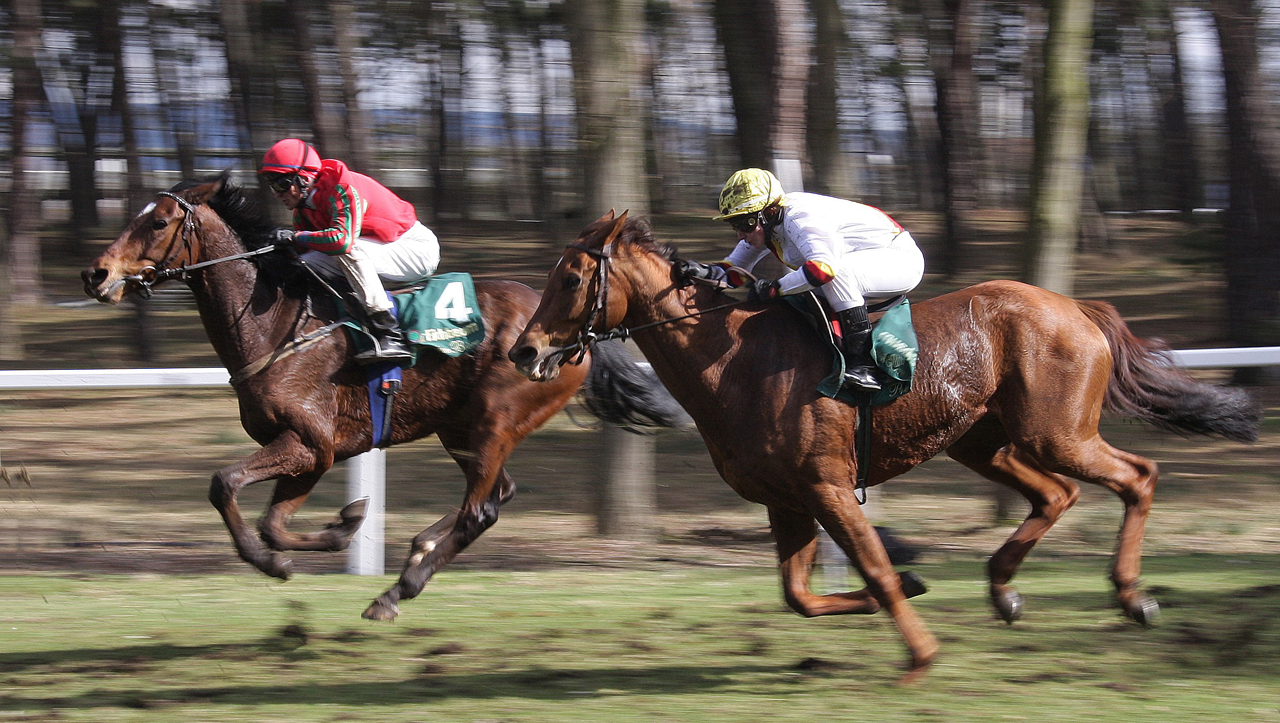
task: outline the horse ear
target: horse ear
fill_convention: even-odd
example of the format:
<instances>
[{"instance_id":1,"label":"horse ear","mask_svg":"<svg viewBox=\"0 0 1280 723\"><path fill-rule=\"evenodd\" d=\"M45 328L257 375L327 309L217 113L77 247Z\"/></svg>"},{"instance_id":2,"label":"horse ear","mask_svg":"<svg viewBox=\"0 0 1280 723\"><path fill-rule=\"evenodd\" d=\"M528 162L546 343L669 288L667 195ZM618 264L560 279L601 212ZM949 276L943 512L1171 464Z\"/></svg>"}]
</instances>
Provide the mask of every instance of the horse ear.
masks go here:
<instances>
[{"instance_id":1,"label":"horse ear","mask_svg":"<svg viewBox=\"0 0 1280 723\"><path fill-rule=\"evenodd\" d=\"M615 216L615 212L612 208L610 211L603 215L593 223L598 224L603 224L614 220Z\"/></svg>"},{"instance_id":2,"label":"horse ear","mask_svg":"<svg viewBox=\"0 0 1280 723\"><path fill-rule=\"evenodd\" d=\"M628 216L629 210L624 210L623 214L617 217L608 233L606 238L602 245L602 248L607 247L613 243L620 233L624 226ZM612 215L612 210L610 215Z\"/></svg>"},{"instance_id":3,"label":"horse ear","mask_svg":"<svg viewBox=\"0 0 1280 723\"><path fill-rule=\"evenodd\" d=\"M184 195L189 201L196 205L204 204L226 186L229 181L230 176L229 172L224 172L223 174L188 190Z\"/></svg>"}]
</instances>

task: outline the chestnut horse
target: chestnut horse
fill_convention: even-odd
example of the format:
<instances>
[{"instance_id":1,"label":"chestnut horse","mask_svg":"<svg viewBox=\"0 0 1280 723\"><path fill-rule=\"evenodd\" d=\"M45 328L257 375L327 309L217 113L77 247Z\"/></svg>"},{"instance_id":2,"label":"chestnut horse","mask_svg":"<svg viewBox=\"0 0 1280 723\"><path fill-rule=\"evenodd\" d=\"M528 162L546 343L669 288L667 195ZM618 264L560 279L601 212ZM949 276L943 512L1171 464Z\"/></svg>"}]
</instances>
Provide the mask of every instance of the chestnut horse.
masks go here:
<instances>
[{"instance_id":1,"label":"chestnut horse","mask_svg":"<svg viewBox=\"0 0 1280 723\"><path fill-rule=\"evenodd\" d=\"M225 521L240 557L269 576L288 579L291 563L284 551L344 550L364 518L364 501L353 502L323 531L298 533L286 527L320 478L336 462L371 450L372 424L364 370L352 361L346 332L316 332L342 316L333 297L282 253L248 254L270 251L268 235L274 226L225 175L207 182L182 182L147 206L83 275L86 293L103 302L116 303L128 292L147 292L155 279L184 278L193 293L203 325L221 362L241 381L233 382L245 431L263 448L213 474L209 497ZM415 597L431 577L496 520L499 506L514 496L515 484L502 465L517 444L567 404L587 376L587 368L574 369L552 384L534 384L517 372L505 355L537 303L537 293L520 283L482 280L475 285L485 324L485 339L471 351L454 359L434 351L420 352L416 366L403 372L403 386L394 403L392 445L435 434L465 474L467 490L461 507L416 536L400 580L363 613L370 619L392 619L398 614L397 601ZM274 478L278 480L257 536L242 518L236 495L247 485ZM648 418L655 426L666 422L660 396L637 400L649 408L625 409L624 390L607 389L610 404L591 407L598 415L615 409L627 425ZM595 355L595 382L636 377L626 352ZM280 353L306 334L315 336L306 350L287 355ZM279 359L254 374L253 369L275 355Z\"/></svg>"},{"instance_id":2,"label":"chestnut horse","mask_svg":"<svg viewBox=\"0 0 1280 723\"><path fill-rule=\"evenodd\" d=\"M567 357L610 329L634 328L633 337L668 390L693 418L723 479L744 498L766 506L778 551L784 599L804 616L889 611L910 652L909 678L922 673L934 660L939 645L909 604L878 536L855 501L855 407L820 395L815 389L830 370L831 353L795 311L783 304L750 304L729 309L720 290L701 285L683 288L672 273L673 248L655 243L646 224L610 213L589 226L550 272L542 301L510 353L519 370L536 380L555 384ZM1031 513L989 561L990 598L1007 623L1020 616L1022 599L1009 584L1023 558L1078 497L1079 486L1068 477L1108 487L1126 507L1111 575L1121 608L1132 619L1149 624L1159 607L1138 585L1141 543L1157 477L1155 462L1110 446L1097 433L1103 408L1174 430L1220 434L1239 441L1256 439L1257 414L1245 393L1203 384L1164 362L1155 343L1134 338L1112 305L1078 301L1021 283L994 280L912 306L920 348L912 392L876 410L868 483L873 486L907 471L942 451L989 479L1017 490L1031 502ZM867 586L864 590L828 595L811 594L808 582L816 551L816 519L855 563Z\"/></svg>"}]
</instances>

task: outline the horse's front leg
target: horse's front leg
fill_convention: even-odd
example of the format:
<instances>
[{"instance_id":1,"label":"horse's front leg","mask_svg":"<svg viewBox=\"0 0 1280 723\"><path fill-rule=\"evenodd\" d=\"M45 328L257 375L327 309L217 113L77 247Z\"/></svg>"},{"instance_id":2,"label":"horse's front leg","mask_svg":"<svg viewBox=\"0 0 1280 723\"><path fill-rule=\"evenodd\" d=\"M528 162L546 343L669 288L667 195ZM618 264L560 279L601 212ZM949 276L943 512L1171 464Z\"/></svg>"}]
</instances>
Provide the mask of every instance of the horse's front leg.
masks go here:
<instances>
[{"instance_id":1,"label":"horse's front leg","mask_svg":"<svg viewBox=\"0 0 1280 723\"><path fill-rule=\"evenodd\" d=\"M240 511L237 497L241 489L251 484L281 476L301 476L314 469L317 454L303 443L294 431L286 431L271 442L240 462L226 466L213 474L208 498L222 516L240 557L247 562L268 575L287 580L290 575L291 560L277 552L270 550L244 521Z\"/></svg>"},{"instance_id":2,"label":"horse's front leg","mask_svg":"<svg viewBox=\"0 0 1280 723\"><path fill-rule=\"evenodd\" d=\"M364 520L368 499L356 500L340 510L337 519L318 532L298 533L287 530L287 523L305 501L316 484L327 469L318 469L304 475L281 477L277 482L269 508L258 525L262 538L271 549L279 551L291 550L306 551L341 551L348 547L351 539Z\"/></svg>"},{"instance_id":3,"label":"horse's front leg","mask_svg":"<svg viewBox=\"0 0 1280 723\"><path fill-rule=\"evenodd\" d=\"M794 611L806 617L845 614L871 614L879 611L882 607L868 589L822 595L814 594L810 589L809 584L818 548L817 527L812 515L778 507L769 507L769 517L779 557L784 599ZM927 592L924 584L917 575L908 572L898 574L905 597L910 598Z\"/></svg>"},{"instance_id":4,"label":"horse's front leg","mask_svg":"<svg viewBox=\"0 0 1280 723\"><path fill-rule=\"evenodd\" d=\"M399 614L398 601L416 597L433 575L446 565L497 520L499 507L514 496L515 484L503 467L497 466L496 473L487 471L488 467L480 455L468 461L465 454L458 454L454 457L468 474L468 495L460 509L447 515L415 537L406 563L398 582L379 597L363 612L362 617L373 620L392 620Z\"/></svg>"},{"instance_id":5,"label":"horse's front leg","mask_svg":"<svg viewBox=\"0 0 1280 723\"><path fill-rule=\"evenodd\" d=\"M910 654L909 672L904 682L912 680L922 674L932 663L940 646L907 600L900 577L896 574L876 530L866 519L854 496L852 466L832 463L814 471L814 479L800 482L801 494L811 514L822 524L855 564L876 602L890 614L903 637Z\"/></svg>"}]
</instances>

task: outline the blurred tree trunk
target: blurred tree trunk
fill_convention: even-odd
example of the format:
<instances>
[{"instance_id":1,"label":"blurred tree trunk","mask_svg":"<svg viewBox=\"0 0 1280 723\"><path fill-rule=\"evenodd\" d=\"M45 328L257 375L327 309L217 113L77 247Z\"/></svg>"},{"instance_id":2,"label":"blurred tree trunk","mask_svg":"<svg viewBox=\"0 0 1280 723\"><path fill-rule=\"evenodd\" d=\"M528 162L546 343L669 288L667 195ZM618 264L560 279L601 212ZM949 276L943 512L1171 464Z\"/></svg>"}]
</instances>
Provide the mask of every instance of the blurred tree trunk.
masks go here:
<instances>
[{"instance_id":1,"label":"blurred tree trunk","mask_svg":"<svg viewBox=\"0 0 1280 723\"><path fill-rule=\"evenodd\" d=\"M321 65L310 6L306 0L285 0L293 35L291 45L294 50L295 65L300 74L307 112L315 138L315 145L322 158L347 159L351 154L348 145L344 118L337 111L338 103L332 102L324 77L324 71Z\"/></svg>"},{"instance_id":2,"label":"blurred tree trunk","mask_svg":"<svg viewBox=\"0 0 1280 723\"><path fill-rule=\"evenodd\" d=\"M580 160L583 169L586 218L592 219L612 209L619 213L629 210L632 217L648 214L650 206L645 171L644 99L648 94L641 89L646 81L637 44L645 38L644 0L567 0L565 16L569 31ZM602 434L610 463L601 486L597 518L600 533L610 537L652 540L654 527L652 502L655 492L651 466L653 457L635 449L629 433L607 425Z\"/></svg>"},{"instance_id":3,"label":"blurred tree trunk","mask_svg":"<svg viewBox=\"0 0 1280 723\"><path fill-rule=\"evenodd\" d=\"M814 21L815 35L813 47L813 63L810 68L808 83L807 143L813 183L812 187L815 192L849 199L856 193L847 156L842 150L839 111L839 65L848 50L848 39L839 0L808 0Z\"/></svg>"},{"instance_id":4,"label":"blurred tree trunk","mask_svg":"<svg viewBox=\"0 0 1280 723\"><path fill-rule=\"evenodd\" d=\"M805 114L810 44L804 0L714 0L714 12L717 35L724 50L737 127L736 133L742 165L770 169L776 173L787 191L800 190L800 163L805 157Z\"/></svg>"},{"instance_id":5,"label":"blurred tree trunk","mask_svg":"<svg viewBox=\"0 0 1280 723\"><path fill-rule=\"evenodd\" d=\"M980 11L980 0L925 0L926 15L929 28L929 54L935 81L937 123L939 127L944 206L944 236L937 255L931 259L933 269L952 279L960 270L967 245L972 239L964 216L977 208L978 172L980 161L980 139L978 131L978 83L973 68L973 58L977 45L976 17Z\"/></svg>"},{"instance_id":6,"label":"blurred tree trunk","mask_svg":"<svg viewBox=\"0 0 1280 723\"><path fill-rule=\"evenodd\" d=\"M1199 204L1199 168L1187 113L1184 73L1179 53L1179 42L1175 20L1173 3L1160 3L1161 17L1148 27L1151 50L1148 60L1160 108L1160 131L1163 147L1163 171L1172 208L1179 210L1188 221L1192 212Z\"/></svg>"},{"instance_id":7,"label":"blurred tree trunk","mask_svg":"<svg viewBox=\"0 0 1280 723\"><path fill-rule=\"evenodd\" d=\"M584 173L584 196L586 216L592 219L612 208L618 212L630 210L632 216L648 214L650 206L645 176L644 117L640 55L636 46L644 36L644 5L642 0L566 0L566 19L569 29L577 113L580 162Z\"/></svg>"},{"instance_id":8,"label":"blurred tree trunk","mask_svg":"<svg viewBox=\"0 0 1280 723\"><path fill-rule=\"evenodd\" d=\"M129 97L124 57L124 35L122 30L120 0L103 0L104 21L103 25L104 43L111 50L114 73L112 87L112 108L120 116L125 152L126 170L125 213L127 219L139 211L146 193L141 167L139 147L132 105ZM144 363L150 363L156 360L157 337L148 305L138 296L131 299L134 314L131 332L137 360ZM141 12L148 12L145 5Z\"/></svg>"},{"instance_id":9,"label":"blurred tree trunk","mask_svg":"<svg viewBox=\"0 0 1280 723\"><path fill-rule=\"evenodd\" d=\"M539 26L535 30L531 40L532 52L532 65L535 69L535 74L537 85L535 91L538 101L537 116L538 146L531 171L533 180L532 201L536 218L545 221L550 217L553 194L548 186L550 179L547 172L552 162L552 144L550 136L549 114L548 110L551 100L552 86L548 79L548 72L543 45L545 41L545 31Z\"/></svg>"},{"instance_id":10,"label":"blurred tree trunk","mask_svg":"<svg viewBox=\"0 0 1280 723\"><path fill-rule=\"evenodd\" d=\"M1229 148L1230 202L1226 216L1226 238L1222 248L1227 278L1228 332L1231 343L1247 346L1280 344L1280 136L1274 126L1275 117L1269 110L1269 92L1260 74L1258 50L1260 11L1252 0L1213 0L1209 5L1216 22L1223 59ZM1257 370L1238 370L1237 381L1250 381Z\"/></svg>"},{"instance_id":11,"label":"blurred tree trunk","mask_svg":"<svg viewBox=\"0 0 1280 723\"><path fill-rule=\"evenodd\" d=\"M154 74L154 81L159 91L159 104L173 134L180 175L184 179L194 179L196 175L196 131L194 114L196 110L190 90L190 84L182 72L174 72L190 62L189 51L179 50L169 38L169 31L174 19L164 6L157 5L148 10L152 15L152 22L147 22L145 32L154 57L157 70Z\"/></svg>"},{"instance_id":12,"label":"blurred tree trunk","mask_svg":"<svg viewBox=\"0 0 1280 723\"><path fill-rule=\"evenodd\" d=\"M13 105L12 142L13 156L10 200L9 245L6 263L9 276L9 312L13 306L37 304L43 300L41 284L40 211L40 196L30 172L31 165L32 120L43 98L42 82L37 60L43 26L40 0L12 0L13 34Z\"/></svg>"},{"instance_id":13,"label":"blurred tree trunk","mask_svg":"<svg viewBox=\"0 0 1280 723\"><path fill-rule=\"evenodd\" d=\"M17 307L40 299L40 240L37 223L40 216L40 201L28 170L32 119L43 95L36 59L42 25L39 0L13 0L10 10L13 23L13 54L10 58L13 82L13 114L9 124L12 129L8 221L4 230L4 264L0 264L0 361L19 361L24 357L22 330L18 324L20 313Z\"/></svg>"},{"instance_id":14,"label":"blurred tree trunk","mask_svg":"<svg viewBox=\"0 0 1280 723\"><path fill-rule=\"evenodd\" d=\"M466 163L461 124L463 85L463 43L456 9L451 4L432 3L432 12L436 19L429 25L440 54L435 93L436 135L431 152L433 175L433 208L437 218L443 215L464 216L465 210L462 199L466 196Z\"/></svg>"},{"instance_id":15,"label":"blurred tree trunk","mask_svg":"<svg viewBox=\"0 0 1280 723\"><path fill-rule=\"evenodd\" d=\"M1075 252L1079 235L1089 110L1088 72L1092 37L1093 0L1051 0L1049 4L1048 34L1045 43L1043 82L1037 89L1035 138L1030 205L1030 224L1023 276L1027 282L1068 296L1073 293Z\"/></svg>"},{"instance_id":16,"label":"blurred tree trunk","mask_svg":"<svg viewBox=\"0 0 1280 723\"><path fill-rule=\"evenodd\" d=\"M218 0L220 11L218 15L222 30L232 91L231 98L238 127L247 146L242 157L242 168L256 170L262 155L273 141L271 137L272 127L269 121L270 104L264 99L262 88L270 86L273 77L264 70L264 60L260 59L259 52L264 47L263 39L256 37L250 19L247 0ZM263 208L270 208L274 200L264 184L256 184L257 198Z\"/></svg>"},{"instance_id":17,"label":"blurred tree trunk","mask_svg":"<svg viewBox=\"0 0 1280 723\"><path fill-rule=\"evenodd\" d=\"M374 150L368 116L361 107L359 101L359 76L356 70L355 59L361 46L361 37L358 24L359 20L350 0L335 0L329 4L334 26L334 37L342 85L344 105L346 113L346 138L347 154L343 159L354 169L366 175L374 171L373 158Z\"/></svg>"},{"instance_id":18,"label":"blurred tree trunk","mask_svg":"<svg viewBox=\"0 0 1280 723\"><path fill-rule=\"evenodd\" d=\"M500 76L498 80L501 98L504 136L505 174L508 180L503 184L502 200L504 213L508 218L527 219L533 215L528 181L529 165L525 159L522 126L511 84L519 77L512 47L513 37L499 28L494 30L495 40L500 61Z\"/></svg>"},{"instance_id":19,"label":"blurred tree trunk","mask_svg":"<svg viewBox=\"0 0 1280 723\"><path fill-rule=\"evenodd\" d=\"M935 211L942 208L941 138L937 122L936 93L926 100L913 86L912 75L914 69L929 69L932 76L932 60L928 46L926 25L931 21L924 15L919 3L914 0L899 0L893 23L893 35L900 62L903 68L899 75L898 85L903 97L904 111L907 123L908 155L907 163L916 193L916 203L922 210Z\"/></svg>"}]
</instances>

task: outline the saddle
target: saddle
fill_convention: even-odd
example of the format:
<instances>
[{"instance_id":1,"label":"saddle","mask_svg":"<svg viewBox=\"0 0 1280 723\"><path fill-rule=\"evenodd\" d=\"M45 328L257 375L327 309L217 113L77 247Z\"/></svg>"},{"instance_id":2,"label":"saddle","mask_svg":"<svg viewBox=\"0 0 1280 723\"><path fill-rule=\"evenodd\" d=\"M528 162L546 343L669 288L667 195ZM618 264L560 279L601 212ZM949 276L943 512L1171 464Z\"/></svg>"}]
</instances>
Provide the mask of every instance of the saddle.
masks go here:
<instances>
[{"instance_id":1,"label":"saddle","mask_svg":"<svg viewBox=\"0 0 1280 723\"><path fill-rule=\"evenodd\" d=\"M889 402L909 392L918 355L918 344L911 321L910 306L905 294L868 304L868 313L885 312L873 325L871 358L877 364L877 376L882 388L874 393L844 387L845 360L835 340L839 328L834 314L823 298L811 292L783 297L791 306L802 314L827 342L832 356L832 371L819 383L818 392L830 398L835 398L855 406L858 411L858 424L855 435L856 478L855 497L860 504L865 504L872 435L872 408Z\"/></svg>"}]
</instances>

